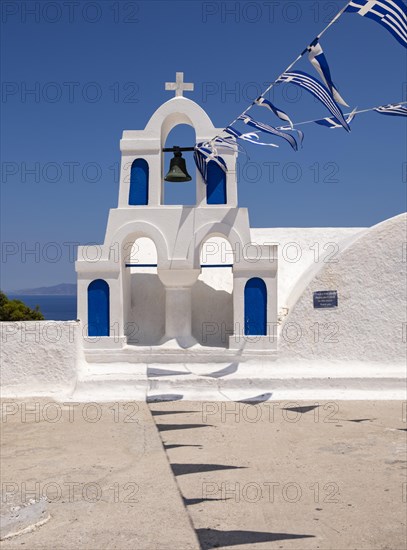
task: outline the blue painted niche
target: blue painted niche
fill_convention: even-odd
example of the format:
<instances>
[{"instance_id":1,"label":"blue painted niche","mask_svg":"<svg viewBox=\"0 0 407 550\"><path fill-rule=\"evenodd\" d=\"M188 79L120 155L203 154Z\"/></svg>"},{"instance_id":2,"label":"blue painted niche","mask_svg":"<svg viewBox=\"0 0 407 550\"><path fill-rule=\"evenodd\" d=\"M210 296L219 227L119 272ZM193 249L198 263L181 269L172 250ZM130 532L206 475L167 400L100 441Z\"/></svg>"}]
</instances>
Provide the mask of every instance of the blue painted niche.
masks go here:
<instances>
[{"instance_id":1,"label":"blue painted niche","mask_svg":"<svg viewBox=\"0 0 407 550\"><path fill-rule=\"evenodd\" d=\"M148 205L149 183L149 167L147 162L144 158L139 158L134 160L131 167L130 176L129 205Z\"/></svg>"},{"instance_id":2,"label":"blue painted niche","mask_svg":"<svg viewBox=\"0 0 407 550\"><path fill-rule=\"evenodd\" d=\"M100 278L91 282L88 287L88 336L110 336L110 301L109 296L110 292L108 283Z\"/></svg>"},{"instance_id":3,"label":"blue painted niche","mask_svg":"<svg viewBox=\"0 0 407 550\"><path fill-rule=\"evenodd\" d=\"M267 290L266 285L262 279L258 278L251 278L245 285L244 295L245 335L250 335L263 336L267 335Z\"/></svg>"},{"instance_id":4,"label":"blue painted niche","mask_svg":"<svg viewBox=\"0 0 407 550\"><path fill-rule=\"evenodd\" d=\"M218 164L213 161L209 161L207 169L207 204L227 204L226 183L226 173L220 168Z\"/></svg>"}]
</instances>

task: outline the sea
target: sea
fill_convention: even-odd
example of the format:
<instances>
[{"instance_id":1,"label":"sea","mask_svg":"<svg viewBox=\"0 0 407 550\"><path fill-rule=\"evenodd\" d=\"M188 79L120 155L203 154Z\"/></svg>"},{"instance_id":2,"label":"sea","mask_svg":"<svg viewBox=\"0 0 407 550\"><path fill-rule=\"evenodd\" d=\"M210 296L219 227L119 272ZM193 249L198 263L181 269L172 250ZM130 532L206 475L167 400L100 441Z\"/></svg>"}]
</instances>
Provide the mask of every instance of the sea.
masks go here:
<instances>
[{"instance_id":1,"label":"sea","mask_svg":"<svg viewBox=\"0 0 407 550\"><path fill-rule=\"evenodd\" d=\"M41 312L46 320L59 320L64 321L77 319L77 299L76 295L13 295L9 293L7 295L10 300L16 299L20 300L33 309L38 305Z\"/></svg>"}]
</instances>

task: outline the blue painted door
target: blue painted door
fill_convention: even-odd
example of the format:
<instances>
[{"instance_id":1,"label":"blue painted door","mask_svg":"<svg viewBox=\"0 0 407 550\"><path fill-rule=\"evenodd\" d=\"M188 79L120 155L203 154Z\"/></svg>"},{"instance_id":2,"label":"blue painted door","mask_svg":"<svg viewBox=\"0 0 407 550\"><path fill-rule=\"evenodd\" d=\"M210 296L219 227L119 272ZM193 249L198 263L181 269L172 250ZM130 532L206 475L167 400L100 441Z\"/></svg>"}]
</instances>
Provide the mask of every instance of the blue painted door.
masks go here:
<instances>
[{"instance_id":1,"label":"blue painted door","mask_svg":"<svg viewBox=\"0 0 407 550\"><path fill-rule=\"evenodd\" d=\"M226 204L227 200L226 189L226 173L220 168L218 164L213 161L208 162L207 179L207 204Z\"/></svg>"},{"instance_id":2,"label":"blue painted door","mask_svg":"<svg viewBox=\"0 0 407 550\"><path fill-rule=\"evenodd\" d=\"M110 332L109 328L110 322L109 286L104 280L100 279L91 282L88 287L88 336L109 336Z\"/></svg>"},{"instance_id":3,"label":"blue painted door","mask_svg":"<svg viewBox=\"0 0 407 550\"><path fill-rule=\"evenodd\" d=\"M245 286L244 297L245 325L245 335L267 335L267 291L266 286L263 280L259 278L253 278L248 280Z\"/></svg>"},{"instance_id":4,"label":"blue painted door","mask_svg":"<svg viewBox=\"0 0 407 550\"><path fill-rule=\"evenodd\" d=\"M148 162L144 159L140 158L134 160L131 167L130 180L129 205L148 205L149 169Z\"/></svg>"}]
</instances>

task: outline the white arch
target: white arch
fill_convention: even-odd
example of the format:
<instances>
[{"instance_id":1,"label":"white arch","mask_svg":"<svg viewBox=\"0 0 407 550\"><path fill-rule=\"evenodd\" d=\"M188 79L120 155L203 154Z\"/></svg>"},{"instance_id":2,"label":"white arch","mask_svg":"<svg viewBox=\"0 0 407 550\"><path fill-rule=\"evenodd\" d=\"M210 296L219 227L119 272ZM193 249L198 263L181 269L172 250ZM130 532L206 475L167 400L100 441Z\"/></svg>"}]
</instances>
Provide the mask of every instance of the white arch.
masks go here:
<instances>
[{"instance_id":1,"label":"white arch","mask_svg":"<svg viewBox=\"0 0 407 550\"><path fill-rule=\"evenodd\" d=\"M239 233L231 226L221 222L217 223L209 223L200 227L195 233L192 244L189 249L188 254L188 258L193 260L194 269L200 269L200 254L203 243L211 237L220 237L226 239L231 244L232 248L239 246L241 252L243 249L245 244ZM193 253L193 259L191 257Z\"/></svg>"},{"instance_id":2,"label":"white arch","mask_svg":"<svg viewBox=\"0 0 407 550\"><path fill-rule=\"evenodd\" d=\"M147 237L138 236L129 248L130 252L129 262L125 262L130 264L130 273L157 273L158 258L157 249L154 242L151 238Z\"/></svg>"},{"instance_id":3,"label":"white arch","mask_svg":"<svg viewBox=\"0 0 407 550\"><path fill-rule=\"evenodd\" d=\"M201 141L210 139L216 135L217 131L207 113L196 103L185 97L176 97L171 99L158 108L147 123L145 130L153 135L160 136L162 144L165 142L170 131L176 126L180 124L187 124L195 129L197 141Z\"/></svg>"},{"instance_id":4,"label":"white arch","mask_svg":"<svg viewBox=\"0 0 407 550\"><path fill-rule=\"evenodd\" d=\"M162 231L152 224L144 221L136 221L132 222L129 222L119 228L113 236L110 246L114 246L115 242L119 244L120 256L120 262L123 262L123 253L127 252L123 250L123 244L133 242L140 237L146 237L151 239L155 244L157 252L157 262L160 268L168 268L170 263L169 261L168 244L166 239Z\"/></svg>"},{"instance_id":5,"label":"white arch","mask_svg":"<svg viewBox=\"0 0 407 550\"><path fill-rule=\"evenodd\" d=\"M233 247L229 240L226 237L218 235L211 235L200 244L200 261L201 265L210 265L214 264L219 265L230 264L234 262L234 252Z\"/></svg>"}]
</instances>

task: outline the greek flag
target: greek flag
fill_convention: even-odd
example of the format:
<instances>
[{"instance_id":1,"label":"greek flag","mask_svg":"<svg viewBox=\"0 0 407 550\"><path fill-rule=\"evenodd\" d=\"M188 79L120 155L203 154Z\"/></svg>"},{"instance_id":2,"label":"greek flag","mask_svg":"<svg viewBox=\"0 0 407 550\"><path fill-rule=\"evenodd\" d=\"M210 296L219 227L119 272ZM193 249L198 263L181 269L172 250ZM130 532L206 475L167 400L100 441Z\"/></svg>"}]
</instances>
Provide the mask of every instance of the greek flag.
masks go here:
<instances>
[{"instance_id":1,"label":"greek flag","mask_svg":"<svg viewBox=\"0 0 407 550\"><path fill-rule=\"evenodd\" d=\"M377 112L381 114L393 116L407 116L407 108L404 106L400 104L390 104L390 105L378 107L379 108L373 109Z\"/></svg>"},{"instance_id":2,"label":"greek flag","mask_svg":"<svg viewBox=\"0 0 407 550\"><path fill-rule=\"evenodd\" d=\"M314 67L333 96L336 102L342 105L349 107L349 106L344 100L341 96L338 91L335 87L332 80L331 75L330 69L326 58L321 46L319 43L317 38L311 45L307 47L305 51L309 51L308 56L311 63Z\"/></svg>"},{"instance_id":3,"label":"greek flag","mask_svg":"<svg viewBox=\"0 0 407 550\"><path fill-rule=\"evenodd\" d=\"M218 148L222 149L231 150L235 153L240 152L238 145L229 135L225 138L218 136L210 141L203 144L205 148L206 147L210 148L215 155L218 156Z\"/></svg>"},{"instance_id":4,"label":"greek flag","mask_svg":"<svg viewBox=\"0 0 407 550\"><path fill-rule=\"evenodd\" d=\"M256 132L248 133L243 134L236 129L232 126L228 126L224 131L233 137L239 139L253 143L257 145L261 145L275 147L280 147L274 144L261 142L259 141L259 137Z\"/></svg>"},{"instance_id":5,"label":"greek flag","mask_svg":"<svg viewBox=\"0 0 407 550\"><path fill-rule=\"evenodd\" d=\"M330 91L316 79L306 73L299 71L291 71L283 74L277 81L277 83L283 82L284 83L291 83L303 88L309 92L320 101L321 101L334 117L335 121L340 123L347 131L351 131L347 123L340 108L336 103Z\"/></svg>"},{"instance_id":6,"label":"greek flag","mask_svg":"<svg viewBox=\"0 0 407 550\"><path fill-rule=\"evenodd\" d=\"M287 127L280 127L276 130L282 130L287 131L291 130L297 133L300 145L302 144L304 137L304 133L300 130L294 128L294 124L286 113L280 109L276 108L271 102L260 96L259 98L255 100L255 104L259 106L265 107L272 111L277 117L286 122L290 125Z\"/></svg>"},{"instance_id":7,"label":"greek flag","mask_svg":"<svg viewBox=\"0 0 407 550\"><path fill-rule=\"evenodd\" d=\"M332 118L325 118L314 122L320 125L327 127L331 129L341 128L342 126ZM349 126L351 122L352 122L356 115L356 107L347 117L346 121Z\"/></svg>"},{"instance_id":8,"label":"greek flag","mask_svg":"<svg viewBox=\"0 0 407 550\"><path fill-rule=\"evenodd\" d=\"M284 121L289 123L290 127L293 128L293 124L291 120L287 114L283 111L277 108L268 100L261 96L255 100L255 104L259 106L268 108L270 110L280 119Z\"/></svg>"},{"instance_id":9,"label":"greek flag","mask_svg":"<svg viewBox=\"0 0 407 550\"><path fill-rule=\"evenodd\" d=\"M249 115L241 115L238 120L241 120L246 124L262 131L270 134L275 135L284 139L288 142L295 151L298 151L298 146L297 142L293 136L285 132L278 130L270 125L264 124L255 120Z\"/></svg>"},{"instance_id":10,"label":"greek flag","mask_svg":"<svg viewBox=\"0 0 407 550\"><path fill-rule=\"evenodd\" d=\"M360 15L373 19L385 27L403 46L407 47L407 25L406 6L402 0L352 0L344 12L356 12Z\"/></svg>"},{"instance_id":11,"label":"greek flag","mask_svg":"<svg viewBox=\"0 0 407 550\"><path fill-rule=\"evenodd\" d=\"M213 161L221 167L223 171L227 171L226 163L223 158L217 155L214 151L209 145L209 143L202 143L204 142L196 144L194 152L194 159L196 166L202 177L205 183L207 183L207 177L208 165L210 161Z\"/></svg>"}]
</instances>

